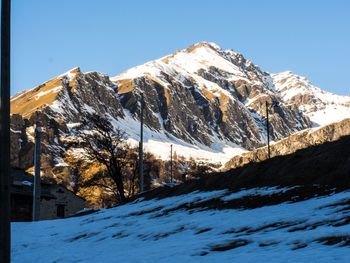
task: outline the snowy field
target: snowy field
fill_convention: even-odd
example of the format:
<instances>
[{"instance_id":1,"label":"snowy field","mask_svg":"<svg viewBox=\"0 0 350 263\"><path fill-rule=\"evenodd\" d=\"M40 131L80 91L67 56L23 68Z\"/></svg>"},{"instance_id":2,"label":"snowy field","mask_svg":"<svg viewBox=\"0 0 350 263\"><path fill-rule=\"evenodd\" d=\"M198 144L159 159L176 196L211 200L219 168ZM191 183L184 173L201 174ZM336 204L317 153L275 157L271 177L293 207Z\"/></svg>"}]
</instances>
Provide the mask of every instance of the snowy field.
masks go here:
<instances>
[{"instance_id":1,"label":"snowy field","mask_svg":"<svg viewBox=\"0 0 350 263\"><path fill-rule=\"evenodd\" d=\"M350 192L332 193L305 199L298 194L298 187L278 189L274 187L245 190L234 193L224 190L208 192L199 192L157 200L138 200L133 203L111 209L106 209L90 215L67 219L37 222L12 224L12 262L18 263L29 262L199 262L350 262Z\"/></svg>"}]
</instances>

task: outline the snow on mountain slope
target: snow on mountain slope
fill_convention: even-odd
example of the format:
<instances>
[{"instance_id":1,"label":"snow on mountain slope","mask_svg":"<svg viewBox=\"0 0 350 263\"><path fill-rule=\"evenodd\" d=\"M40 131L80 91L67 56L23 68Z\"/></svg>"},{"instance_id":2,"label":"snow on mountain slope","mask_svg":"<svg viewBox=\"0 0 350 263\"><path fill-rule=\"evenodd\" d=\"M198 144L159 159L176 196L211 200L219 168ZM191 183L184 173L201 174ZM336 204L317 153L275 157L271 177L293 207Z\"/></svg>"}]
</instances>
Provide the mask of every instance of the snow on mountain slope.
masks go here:
<instances>
[{"instance_id":1,"label":"snow on mountain slope","mask_svg":"<svg viewBox=\"0 0 350 263\"><path fill-rule=\"evenodd\" d=\"M314 86L310 81L303 77L296 75L289 71L288 71L276 74L272 74L273 81L278 91L286 103L297 106L302 111L311 119L315 126L323 126L333 122L336 122L346 118L350 118L350 96L339 96L322 90Z\"/></svg>"},{"instance_id":2,"label":"snow on mountain slope","mask_svg":"<svg viewBox=\"0 0 350 263\"><path fill-rule=\"evenodd\" d=\"M162 71L170 74L177 73L185 73L185 75L194 74L201 69L208 69L212 66L230 73L235 78L246 78L246 76L239 67L218 54L219 51L223 52L220 47L213 43L203 42L195 44L186 50L177 51L173 54L131 69L122 74L111 79L116 80L128 78L133 78L141 76L145 73L153 74L158 77L160 76Z\"/></svg>"},{"instance_id":3,"label":"snow on mountain slope","mask_svg":"<svg viewBox=\"0 0 350 263\"><path fill-rule=\"evenodd\" d=\"M240 154L247 151L238 145L226 140L220 140L216 138L215 142L210 147L197 142L189 143L182 140L174 136L168 134L163 130L156 131L146 126L144 128L144 147L145 151L153 153L158 158L165 160L170 159L170 149L173 144L173 152L179 156L183 156L187 159L193 158L196 160L211 163L225 163L234 155ZM136 147L139 142L139 138L140 122L136 119L127 111L125 111L125 118L114 119L113 117L109 116L111 122L114 126L123 130L127 133L128 136L127 141L132 145Z\"/></svg>"},{"instance_id":4,"label":"snow on mountain slope","mask_svg":"<svg viewBox=\"0 0 350 263\"><path fill-rule=\"evenodd\" d=\"M26 223L12 223L12 263L31 262L163 262L324 262L348 262L350 255L349 248L350 242L349 207L350 191L305 197L306 190L296 186L289 188L258 188L232 193L227 190L221 190L209 192L193 192L189 194L145 201L137 200L132 203L110 209L104 209L94 214L76 218Z\"/></svg>"},{"instance_id":5,"label":"snow on mountain slope","mask_svg":"<svg viewBox=\"0 0 350 263\"><path fill-rule=\"evenodd\" d=\"M118 86L117 90L120 95L123 106L133 112L135 107L131 102L139 101L138 93L145 92L146 100L146 105L153 105L147 109L151 112L148 125L155 128L159 126L169 134L195 144L199 143L211 147L226 140L247 149L251 149L266 143L265 116L264 102L280 101L281 112L272 109L271 114L272 137L277 139L282 138L296 131L310 126L307 119L299 112L292 111L285 106L274 89L270 75L239 54L231 50L223 50L214 43L200 42L170 55L130 69L123 73L110 79ZM158 100L147 101L149 96L158 97Z\"/></svg>"},{"instance_id":6,"label":"snow on mountain slope","mask_svg":"<svg viewBox=\"0 0 350 263\"><path fill-rule=\"evenodd\" d=\"M250 61L245 59L242 55L230 50L222 50L219 46L214 43L204 42L199 42L186 49L178 51L170 55L144 64L130 69L123 73L110 79L118 83L123 80L136 78L145 76L151 76L170 90L171 86L164 73L173 77L186 85L186 79L194 78L195 84L197 84L199 90L208 89L213 96L218 97L223 93L230 97L235 97L235 88L231 85L224 87L215 81L209 80L199 72L204 70L209 72L212 68L221 71L222 77L228 81L245 81L260 85L265 85L265 87L272 88L272 80L268 73L262 71ZM265 90L265 92L273 94L273 91Z\"/></svg>"}]
</instances>

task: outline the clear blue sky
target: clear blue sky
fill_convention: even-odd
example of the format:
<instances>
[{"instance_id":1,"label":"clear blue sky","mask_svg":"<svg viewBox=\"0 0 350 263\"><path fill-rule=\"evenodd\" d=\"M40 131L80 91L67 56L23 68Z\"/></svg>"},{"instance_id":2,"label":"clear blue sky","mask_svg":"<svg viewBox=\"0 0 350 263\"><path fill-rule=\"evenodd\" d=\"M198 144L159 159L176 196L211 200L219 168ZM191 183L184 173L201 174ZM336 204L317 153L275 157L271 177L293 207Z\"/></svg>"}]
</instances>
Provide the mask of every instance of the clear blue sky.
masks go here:
<instances>
[{"instance_id":1,"label":"clear blue sky","mask_svg":"<svg viewBox=\"0 0 350 263\"><path fill-rule=\"evenodd\" d=\"M244 1L226 0L123 0L12 0L12 94L35 86L76 66L80 66L83 71L99 71L114 76L131 67L166 55L200 41L212 41L224 48L231 48L241 53L265 70L271 72L290 70L307 77L316 85L325 90L344 95L350 93L350 1L344 0L325 1L287 0Z\"/></svg>"}]
</instances>

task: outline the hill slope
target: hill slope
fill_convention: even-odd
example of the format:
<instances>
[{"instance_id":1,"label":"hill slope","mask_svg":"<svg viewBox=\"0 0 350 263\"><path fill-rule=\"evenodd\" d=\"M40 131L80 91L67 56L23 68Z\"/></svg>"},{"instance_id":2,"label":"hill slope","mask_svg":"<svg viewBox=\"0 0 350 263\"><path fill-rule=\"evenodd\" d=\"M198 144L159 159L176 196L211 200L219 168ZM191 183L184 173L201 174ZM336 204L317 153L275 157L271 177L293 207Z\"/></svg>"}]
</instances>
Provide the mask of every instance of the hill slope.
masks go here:
<instances>
[{"instance_id":1,"label":"hill slope","mask_svg":"<svg viewBox=\"0 0 350 263\"><path fill-rule=\"evenodd\" d=\"M195 207L215 198L220 200L224 203L253 198L271 198L275 195L292 191L287 189L264 188L238 192L230 195L223 191L194 193L165 199L139 202L108 210L102 210L96 214L79 218L31 223L16 223L12 225L13 237L12 259L14 263L19 262L147 262L262 262L345 262L349 259L350 228L348 224L350 193L346 192L317 197L298 202L288 202L249 209L238 207L234 209L201 209Z\"/></svg>"},{"instance_id":2,"label":"hill slope","mask_svg":"<svg viewBox=\"0 0 350 263\"><path fill-rule=\"evenodd\" d=\"M131 262L155 261L160 262L229 262L233 261L246 262L287 262L346 262L349 257L350 235L350 198L349 159L350 135L335 142L330 142L299 151L291 155L273 158L258 164L250 164L243 168L216 175L208 175L201 178L173 188L161 189L151 192L129 204L106 210L101 210L95 214L77 218L29 223L12 223L13 247L12 252L13 262L33 261L38 262L78 262L103 261L116 262L122 261Z\"/></svg>"},{"instance_id":3,"label":"hill slope","mask_svg":"<svg viewBox=\"0 0 350 263\"><path fill-rule=\"evenodd\" d=\"M294 153L299 150L327 142L335 141L342 137L350 134L350 119L344 119L344 120L337 122L332 123L327 125L315 128L307 129L296 133L288 137L274 143L270 147L270 157L285 155ZM268 159L267 147L266 146L235 156L224 165L225 169L229 169L239 167L251 162L259 162Z\"/></svg>"}]
</instances>

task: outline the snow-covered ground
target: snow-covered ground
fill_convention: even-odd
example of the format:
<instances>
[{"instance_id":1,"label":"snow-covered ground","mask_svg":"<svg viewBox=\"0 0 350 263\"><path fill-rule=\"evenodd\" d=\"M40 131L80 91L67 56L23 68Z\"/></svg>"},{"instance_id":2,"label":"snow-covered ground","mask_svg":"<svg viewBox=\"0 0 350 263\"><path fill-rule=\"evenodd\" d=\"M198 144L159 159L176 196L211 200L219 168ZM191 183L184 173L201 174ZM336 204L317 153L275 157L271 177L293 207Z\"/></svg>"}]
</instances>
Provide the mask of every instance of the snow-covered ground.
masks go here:
<instances>
[{"instance_id":1,"label":"snow-covered ground","mask_svg":"<svg viewBox=\"0 0 350 263\"><path fill-rule=\"evenodd\" d=\"M316 196L307 200L299 199L297 195L290 194L298 187L278 189L274 187L249 190L234 193L224 190L208 192L198 192L156 200L137 200L133 203L111 209L101 210L97 213L81 217L59 220L12 224L12 259L14 263L31 262L146 262L315 262L350 262L350 227L349 223L350 213L350 192L335 193L324 196ZM257 198L268 200L284 195L290 197L289 201L276 202L269 205L265 203L244 207L250 202L242 202L243 198L248 201ZM215 202L221 202L220 210L211 205Z\"/></svg>"}]
</instances>

